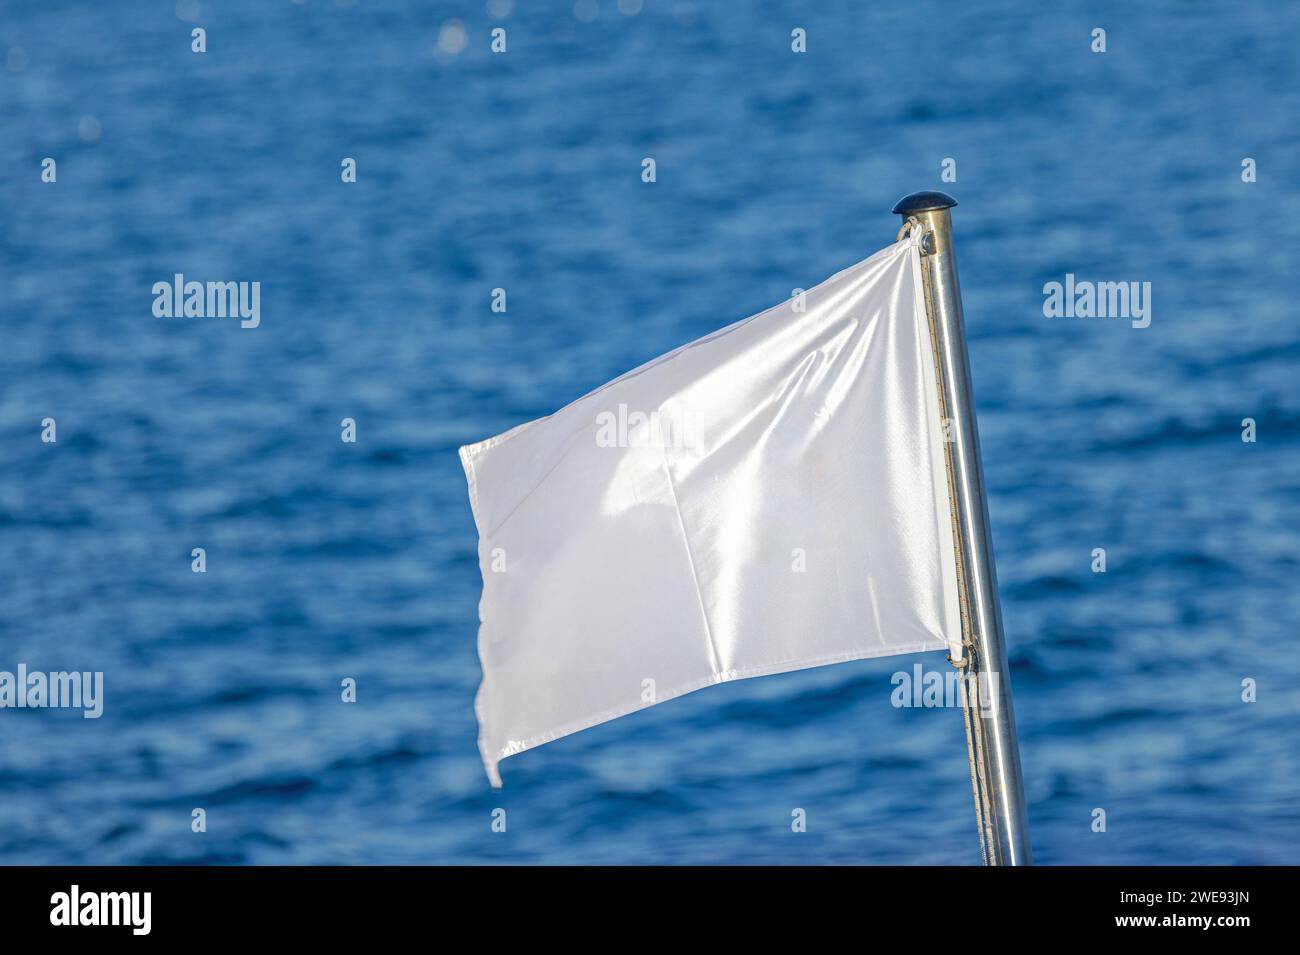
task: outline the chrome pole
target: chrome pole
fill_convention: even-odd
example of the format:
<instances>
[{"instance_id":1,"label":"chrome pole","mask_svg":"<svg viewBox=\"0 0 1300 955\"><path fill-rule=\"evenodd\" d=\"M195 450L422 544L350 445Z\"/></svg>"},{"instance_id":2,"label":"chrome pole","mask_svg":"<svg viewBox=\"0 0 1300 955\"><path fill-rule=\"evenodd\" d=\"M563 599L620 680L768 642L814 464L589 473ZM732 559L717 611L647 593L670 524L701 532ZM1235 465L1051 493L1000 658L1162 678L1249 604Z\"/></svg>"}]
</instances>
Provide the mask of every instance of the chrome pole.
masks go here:
<instances>
[{"instance_id":1,"label":"chrome pole","mask_svg":"<svg viewBox=\"0 0 1300 955\"><path fill-rule=\"evenodd\" d=\"M974 731L968 733L977 816L987 865L1026 865L1032 863L1008 668L1001 619L995 564L987 511L958 277L952 242L950 208L958 203L941 192L919 192L901 199L892 210L906 220L915 217L924 230L921 258L924 288L939 381L942 414L946 421L946 442L965 648L966 696Z\"/></svg>"}]
</instances>

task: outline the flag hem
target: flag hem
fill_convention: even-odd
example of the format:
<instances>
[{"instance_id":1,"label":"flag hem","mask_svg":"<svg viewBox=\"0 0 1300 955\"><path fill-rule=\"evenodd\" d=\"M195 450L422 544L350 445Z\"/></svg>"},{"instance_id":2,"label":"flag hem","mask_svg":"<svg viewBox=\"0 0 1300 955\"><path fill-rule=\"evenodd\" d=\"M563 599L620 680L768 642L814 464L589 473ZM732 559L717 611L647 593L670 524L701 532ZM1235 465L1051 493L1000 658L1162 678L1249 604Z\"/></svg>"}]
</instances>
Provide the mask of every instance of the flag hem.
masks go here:
<instances>
[{"instance_id":1,"label":"flag hem","mask_svg":"<svg viewBox=\"0 0 1300 955\"><path fill-rule=\"evenodd\" d=\"M953 536L957 520L954 501L949 492L949 467L944 435L943 409L939 405L940 392L929 315L926 307L921 252L921 238L919 230L914 230L913 235L904 241L911 245L914 283L914 316L921 341L931 345L920 363L923 378L929 391L926 407L930 417L929 444L932 480L937 496L933 510L934 515L945 514L950 518L938 528L941 567L947 570L942 576L947 617L945 629L950 636L946 643L950 659L958 662L963 659L963 625L960 613L961 600L960 585L957 576L957 546Z\"/></svg>"},{"instance_id":2,"label":"flag hem","mask_svg":"<svg viewBox=\"0 0 1300 955\"><path fill-rule=\"evenodd\" d=\"M512 740L489 760L485 746L487 735L480 733L479 741L486 771L493 788L502 788L499 764L504 759L544 744L618 718L722 683L861 660L923 652L948 651L946 641L932 639L900 647L883 647L779 662L719 672L663 694L657 694L654 702L609 709L599 714L520 741ZM480 727L484 725L480 710ZM476 712L480 709L476 696Z\"/></svg>"}]
</instances>

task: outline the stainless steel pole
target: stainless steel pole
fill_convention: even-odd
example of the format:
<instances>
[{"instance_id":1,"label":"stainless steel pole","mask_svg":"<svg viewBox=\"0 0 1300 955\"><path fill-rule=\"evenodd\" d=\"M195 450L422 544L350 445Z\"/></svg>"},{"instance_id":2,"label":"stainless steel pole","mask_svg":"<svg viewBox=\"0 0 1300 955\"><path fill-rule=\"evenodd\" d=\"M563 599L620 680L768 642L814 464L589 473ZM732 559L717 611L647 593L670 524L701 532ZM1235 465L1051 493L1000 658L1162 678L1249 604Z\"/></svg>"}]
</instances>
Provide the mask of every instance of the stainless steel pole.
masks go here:
<instances>
[{"instance_id":1,"label":"stainless steel pole","mask_svg":"<svg viewBox=\"0 0 1300 955\"><path fill-rule=\"evenodd\" d=\"M952 242L950 208L958 203L941 192L919 192L901 199L892 210L906 219L915 217L925 233L922 249L923 284L934 346L947 439L945 443L949 468L966 659L963 668L968 672L966 701L973 721L968 727L976 807L987 865L1023 865L1032 864L1008 668L1002 628L994 555L989 527L958 277Z\"/></svg>"}]
</instances>

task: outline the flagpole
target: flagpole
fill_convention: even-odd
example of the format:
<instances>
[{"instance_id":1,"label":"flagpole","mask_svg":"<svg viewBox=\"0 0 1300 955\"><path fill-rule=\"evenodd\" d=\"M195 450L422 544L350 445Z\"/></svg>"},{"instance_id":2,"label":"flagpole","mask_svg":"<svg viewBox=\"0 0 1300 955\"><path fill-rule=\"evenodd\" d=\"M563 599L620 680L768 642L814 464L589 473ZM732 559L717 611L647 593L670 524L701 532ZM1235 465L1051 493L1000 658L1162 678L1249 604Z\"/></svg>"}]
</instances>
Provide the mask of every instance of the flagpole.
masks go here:
<instances>
[{"instance_id":1,"label":"flagpole","mask_svg":"<svg viewBox=\"0 0 1300 955\"><path fill-rule=\"evenodd\" d=\"M1026 865L1032 863L1006 652L1003 636L995 565L987 511L975 413L965 341L963 312L952 240L950 208L958 203L941 192L919 192L902 198L892 210L907 220L914 217L925 232L921 252L922 276L941 393L954 524L965 655L959 666L967 672L962 682L968 721L967 730L976 812L986 865Z\"/></svg>"}]
</instances>

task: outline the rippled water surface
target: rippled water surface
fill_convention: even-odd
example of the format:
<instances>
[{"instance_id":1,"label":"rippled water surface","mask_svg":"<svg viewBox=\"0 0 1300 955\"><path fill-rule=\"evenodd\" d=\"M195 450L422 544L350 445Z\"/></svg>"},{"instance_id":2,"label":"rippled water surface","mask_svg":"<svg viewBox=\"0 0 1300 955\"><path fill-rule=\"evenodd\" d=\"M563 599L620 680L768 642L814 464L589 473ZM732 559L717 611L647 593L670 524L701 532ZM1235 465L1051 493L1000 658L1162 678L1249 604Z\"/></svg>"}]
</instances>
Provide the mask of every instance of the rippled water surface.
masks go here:
<instances>
[{"instance_id":1,"label":"rippled water surface","mask_svg":"<svg viewBox=\"0 0 1300 955\"><path fill-rule=\"evenodd\" d=\"M475 747L477 546L456 447L549 412L634 365L805 288L893 240L892 201L917 188L952 191L973 362L1036 856L1049 863L1294 863L1300 836L1300 593L1300 399L1297 7L1273 4L1094 4L1086 14L1039 4L646 4L632 17L613 4L528 3L498 22L479 4L201 2L209 53L189 52L189 23L167 5L9 4L0 20L0 431L0 668L104 670L109 698L99 721L66 711L0 710L0 860L11 863L762 862L976 863L962 723L956 710L892 708L890 674L939 655L863 662L717 686L507 760L503 792L489 790ZM153 318L151 287L174 275L261 283L261 325ZM1070 272L1084 279L1152 282L1152 325L1042 316L1042 284ZM461 19L469 45L438 53L444 19ZM491 27L507 29L508 53L487 52ZM339 442L341 418L356 418L360 441ZM808 30L808 54L790 53L792 28ZM340 679L358 680L356 704L339 702ZM194 546L207 548L208 573L189 572ZM341 158L357 159L358 182L340 183ZM1108 29L1108 53L1089 52L1095 26ZM489 311L492 288L508 290L508 313ZM507 835L488 829L496 806L508 809ZM192 808L208 810L208 832L190 833ZM808 833L790 832L791 808L807 810ZM39 181L42 158L58 160L58 182ZM44 417L57 419L57 445L39 441ZM943 158L957 159L957 183L938 181ZM657 183L639 181L644 156L657 159ZM1242 158L1258 161L1258 183L1240 181ZM1240 441L1242 418L1257 420L1258 443ZM1258 703L1241 703L1242 679L1257 680ZM1107 573L1089 572L1096 547L1107 550ZM1094 808L1107 810L1107 833L1090 831Z\"/></svg>"}]
</instances>

